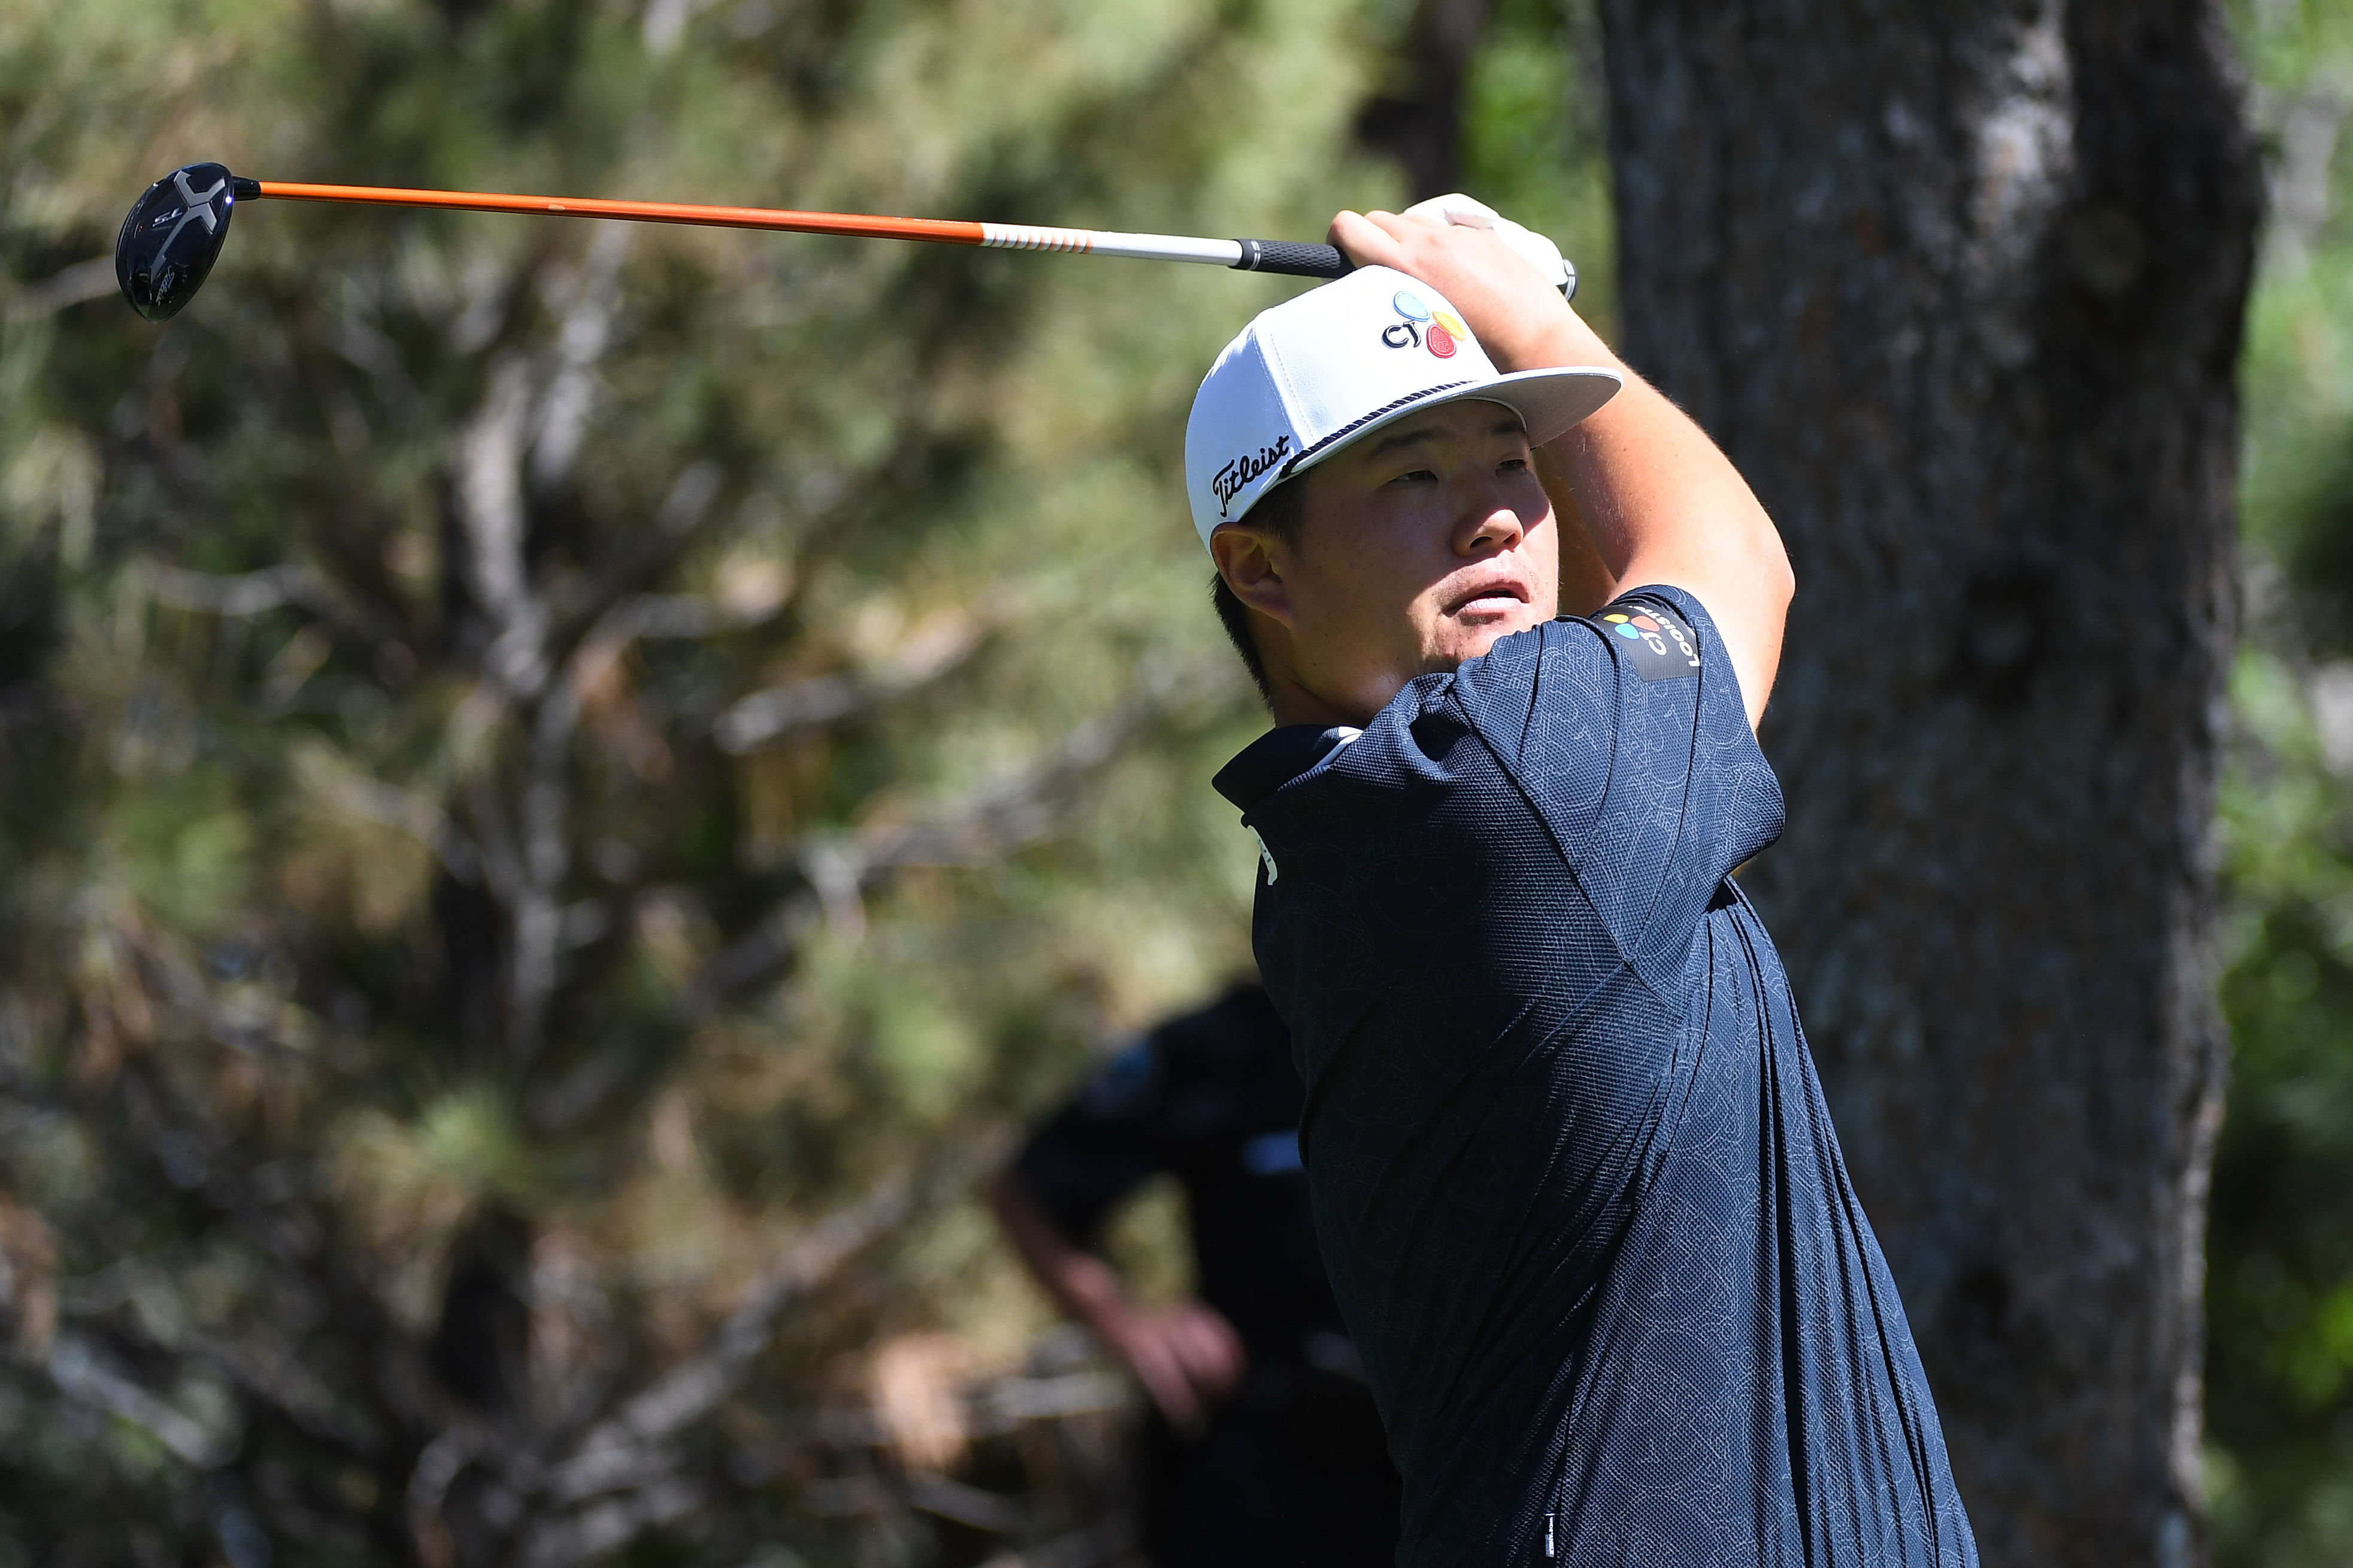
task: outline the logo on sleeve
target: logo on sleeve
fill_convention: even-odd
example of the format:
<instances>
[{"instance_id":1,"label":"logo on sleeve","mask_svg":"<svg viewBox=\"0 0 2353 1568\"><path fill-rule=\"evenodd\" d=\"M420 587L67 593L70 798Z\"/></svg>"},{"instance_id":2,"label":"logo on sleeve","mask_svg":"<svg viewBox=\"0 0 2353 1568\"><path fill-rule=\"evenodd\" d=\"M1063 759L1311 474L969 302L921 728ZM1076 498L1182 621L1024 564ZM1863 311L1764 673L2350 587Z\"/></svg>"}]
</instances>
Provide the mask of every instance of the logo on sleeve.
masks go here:
<instances>
[{"instance_id":1,"label":"logo on sleeve","mask_svg":"<svg viewBox=\"0 0 2353 1568\"><path fill-rule=\"evenodd\" d=\"M1702 668L1696 638L1683 621L1664 605L1652 599L1623 600L1607 608L1598 619L1612 638L1624 644L1623 650L1637 673L1646 681L1695 678Z\"/></svg>"}]
</instances>

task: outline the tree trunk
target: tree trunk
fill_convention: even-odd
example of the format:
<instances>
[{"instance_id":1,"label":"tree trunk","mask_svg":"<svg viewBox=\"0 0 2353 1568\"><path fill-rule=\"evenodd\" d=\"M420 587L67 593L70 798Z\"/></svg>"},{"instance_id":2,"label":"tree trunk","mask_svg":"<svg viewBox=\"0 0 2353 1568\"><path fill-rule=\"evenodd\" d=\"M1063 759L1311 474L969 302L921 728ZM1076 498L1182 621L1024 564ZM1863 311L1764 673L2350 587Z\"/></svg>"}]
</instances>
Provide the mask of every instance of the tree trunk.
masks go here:
<instances>
[{"instance_id":1,"label":"tree trunk","mask_svg":"<svg viewBox=\"0 0 2353 1568\"><path fill-rule=\"evenodd\" d=\"M2202 1557L2199 1468L2201 1245L2208 1154L2219 1115L2225 1049L2213 1005L2212 810L2233 606L2231 551L2237 353L2261 185L2220 15L2204 0L1604 0L1628 359L1693 411L1753 482L1788 539L1800 585L1765 741L1789 800L1788 836L1746 875L1785 953L1856 1181L1900 1279L1988 1565L2186 1563Z\"/></svg>"},{"instance_id":2,"label":"tree trunk","mask_svg":"<svg viewBox=\"0 0 2353 1568\"><path fill-rule=\"evenodd\" d=\"M1418 0L1408 26L1395 50L1393 89L1366 101L1357 119L1357 138L1366 145L1397 160L1405 174L1410 201L1457 192L1461 184L1461 133L1465 81L1488 19L1489 0Z\"/></svg>"}]
</instances>

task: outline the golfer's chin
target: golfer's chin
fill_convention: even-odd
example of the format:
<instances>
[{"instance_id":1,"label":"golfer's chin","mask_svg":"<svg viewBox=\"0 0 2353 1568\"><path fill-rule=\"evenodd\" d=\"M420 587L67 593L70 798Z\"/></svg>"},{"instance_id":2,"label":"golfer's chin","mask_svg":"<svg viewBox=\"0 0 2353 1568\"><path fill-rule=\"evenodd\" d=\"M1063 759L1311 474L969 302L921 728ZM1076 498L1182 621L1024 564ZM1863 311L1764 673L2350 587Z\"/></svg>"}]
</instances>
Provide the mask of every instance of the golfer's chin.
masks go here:
<instances>
[{"instance_id":1,"label":"golfer's chin","mask_svg":"<svg viewBox=\"0 0 2353 1568\"><path fill-rule=\"evenodd\" d=\"M1505 605L1483 603L1415 621L1411 642L1349 646L1331 651L1357 656L1328 658L1301 674L1287 667L1277 686L1293 689L1295 696L1277 700L1278 721L1366 725L1417 677L1451 672L1467 660L1482 657L1504 637L1541 624L1547 617L1523 601Z\"/></svg>"},{"instance_id":2,"label":"golfer's chin","mask_svg":"<svg viewBox=\"0 0 2353 1568\"><path fill-rule=\"evenodd\" d=\"M1484 656L1503 638L1538 626L1546 618L1528 604L1520 601L1500 605L1485 601L1445 616L1431 631L1424 668L1430 672L1451 671L1468 660Z\"/></svg>"}]
</instances>

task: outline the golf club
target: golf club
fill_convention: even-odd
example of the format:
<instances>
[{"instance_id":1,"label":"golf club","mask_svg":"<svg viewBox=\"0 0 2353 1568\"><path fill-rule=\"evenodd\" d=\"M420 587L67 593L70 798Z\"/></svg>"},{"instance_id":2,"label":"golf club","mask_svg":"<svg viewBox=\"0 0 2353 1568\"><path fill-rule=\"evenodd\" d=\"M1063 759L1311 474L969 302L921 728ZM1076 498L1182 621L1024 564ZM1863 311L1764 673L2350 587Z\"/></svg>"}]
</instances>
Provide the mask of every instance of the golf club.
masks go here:
<instances>
[{"instance_id":1,"label":"golf club","mask_svg":"<svg viewBox=\"0 0 2353 1568\"><path fill-rule=\"evenodd\" d=\"M1217 265L1231 268L1329 279L1352 269L1341 252L1329 245L1275 240L1220 239L978 222L628 201L259 181L235 175L219 163L187 164L152 184L127 215L115 245L116 275L124 296L142 317L159 323L179 312L201 288L220 252L237 203L263 198L603 218L946 243L988 248L1039 250ZM1573 296L1577 274L1570 267L1562 291Z\"/></svg>"}]
</instances>

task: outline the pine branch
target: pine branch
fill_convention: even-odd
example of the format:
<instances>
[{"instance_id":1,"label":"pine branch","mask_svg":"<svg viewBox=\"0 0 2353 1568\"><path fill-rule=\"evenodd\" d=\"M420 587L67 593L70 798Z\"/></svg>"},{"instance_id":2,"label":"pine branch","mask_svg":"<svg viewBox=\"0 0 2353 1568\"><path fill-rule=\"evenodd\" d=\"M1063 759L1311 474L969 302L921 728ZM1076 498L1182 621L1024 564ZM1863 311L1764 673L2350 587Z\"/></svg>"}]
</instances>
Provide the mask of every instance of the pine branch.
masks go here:
<instances>
[{"instance_id":1,"label":"pine branch","mask_svg":"<svg viewBox=\"0 0 2353 1568\"><path fill-rule=\"evenodd\" d=\"M747 1289L738 1305L700 1352L639 1389L583 1431L551 1462L528 1447L501 1445L472 1425L452 1426L426 1446L410 1478L408 1516L422 1555L431 1561L433 1542L446 1539L438 1512L450 1486L469 1465L487 1464L521 1505L540 1514L523 1526L513 1559L526 1564L570 1564L611 1551L706 1500L706 1485L682 1473L688 1460L681 1444L747 1384L784 1314L831 1281L854 1257L921 1214L931 1212L1002 1158L1005 1138L983 1136L936 1160L921 1176L892 1175L800 1237Z\"/></svg>"},{"instance_id":2,"label":"pine branch","mask_svg":"<svg viewBox=\"0 0 2353 1568\"><path fill-rule=\"evenodd\" d=\"M168 1452L195 1468L207 1471L222 1462L234 1448L235 1436L212 1433L129 1378L109 1368L92 1343L70 1332L59 1332L46 1362L49 1377L60 1394L73 1402L120 1418L151 1434Z\"/></svg>"},{"instance_id":3,"label":"pine branch","mask_svg":"<svg viewBox=\"0 0 2353 1568\"><path fill-rule=\"evenodd\" d=\"M737 755L780 746L810 731L866 713L929 687L965 666L982 645L987 626L974 618L961 618L945 629L946 636L916 637L878 668L855 674L812 677L745 696L730 705L712 724L713 737L723 751Z\"/></svg>"},{"instance_id":4,"label":"pine branch","mask_svg":"<svg viewBox=\"0 0 2353 1568\"><path fill-rule=\"evenodd\" d=\"M620 302L619 271L632 247L634 233L629 225L599 225L578 268L543 268L540 279L542 295L563 311L556 339L546 354L545 389L536 401L529 455L531 482L541 490L552 489L570 477L597 399L596 367L610 345Z\"/></svg>"},{"instance_id":5,"label":"pine branch","mask_svg":"<svg viewBox=\"0 0 2353 1568\"><path fill-rule=\"evenodd\" d=\"M249 573L225 575L197 572L151 561L134 562L128 571L129 580L155 602L170 607L229 617L250 617L285 607L302 609L336 626L360 636L372 636L377 628L315 569L299 563L287 563Z\"/></svg>"},{"instance_id":6,"label":"pine branch","mask_svg":"<svg viewBox=\"0 0 2353 1568\"><path fill-rule=\"evenodd\" d=\"M322 752L297 752L296 766L304 780L327 803L353 818L398 831L432 851L450 875L462 882L474 883L483 875L482 857L470 837L452 823L441 804L422 794L370 777Z\"/></svg>"},{"instance_id":7,"label":"pine branch","mask_svg":"<svg viewBox=\"0 0 2353 1568\"><path fill-rule=\"evenodd\" d=\"M533 584L525 554L527 514L522 479L526 428L531 410L531 372L524 358L509 355L493 369L489 393L459 435L454 489L458 517L465 543L463 571L472 597L491 622L494 636L482 662L489 677L513 698L526 700L539 692L551 674L546 647L549 616L546 603Z\"/></svg>"},{"instance_id":8,"label":"pine branch","mask_svg":"<svg viewBox=\"0 0 2353 1568\"><path fill-rule=\"evenodd\" d=\"M863 897L893 871L914 867L972 867L995 863L1058 830L1076 805L1075 787L1113 762L1134 738L1176 707L1224 682L1197 670L1143 681L1139 694L1112 712L1077 726L1029 768L976 790L958 802L915 823L872 826L846 837L813 836L804 839L794 858L799 884L713 959L681 991L672 1012L682 1024L706 1017L733 994L789 963L810 927L819 917L848 931L863 928Z\"/></svg>"},{"instance_id":9,"label":"pine branch","mask_svg":"<svg viewBox=\"0 0 2353 1568\"><path fill-rule=\"evenodd\" d=\"M111 255L102 255L65 268L19 289L6 301L5 317L11 323L21 324L37 321L79 303L100 299L117 291L114 259Z\"/></svg>"}]
</instances>

